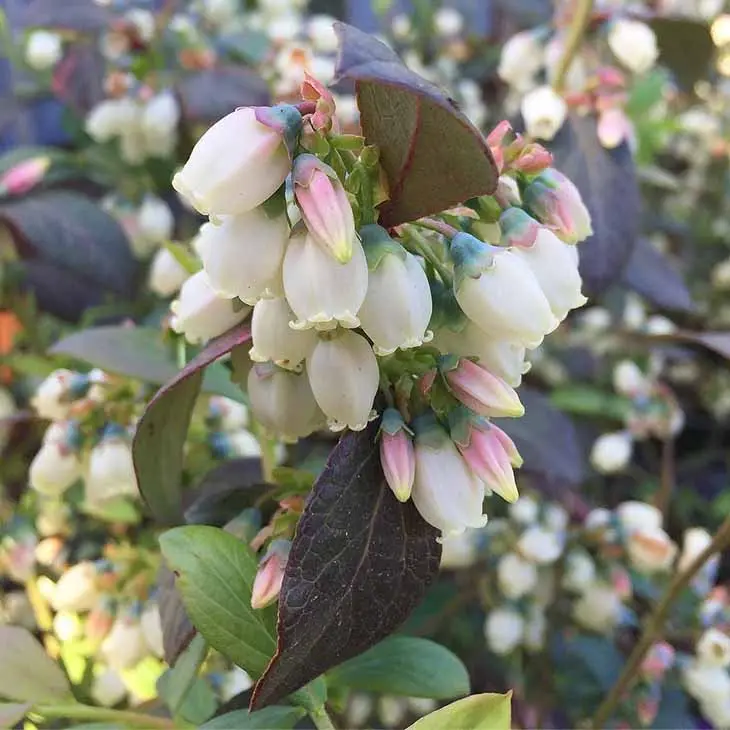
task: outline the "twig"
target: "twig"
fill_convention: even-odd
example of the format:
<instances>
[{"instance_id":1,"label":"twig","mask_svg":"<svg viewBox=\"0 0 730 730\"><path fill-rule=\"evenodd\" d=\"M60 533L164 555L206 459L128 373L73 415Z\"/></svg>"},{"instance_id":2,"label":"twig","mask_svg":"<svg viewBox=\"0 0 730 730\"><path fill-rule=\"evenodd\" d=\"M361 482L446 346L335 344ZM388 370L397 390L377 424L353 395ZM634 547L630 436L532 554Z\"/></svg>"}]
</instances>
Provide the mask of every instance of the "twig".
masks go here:
<instances>
[{"instance_id":1,"label":"twig","mask_svg":"<svg viewBox=\"0 0 730 730\"><path fill-rule=\"evenodd\" d=\"M559 93L563 91L569 70L582 42L583 37L591 19L593 0L575 0L575 6L568 31L563 53L558 63L552 88Z\"/></svg>"},{"instance_id":2,"label":"twig","mask_svg":"<svg viewBox=\"0 0 730 730\"><path fill-rule=\"evenodd\" d=\"M675 483L675 464L674 441L673 436L668 436L662 441L660 486L655 495L654 500L655 505L665 518L668 510Z\"/></svg>"},{"instance_id":3,"label":"twig","mask_svg":"<svg viewBox=\"0 0 730 730\"><path fill-rule=\"evenodd\" d=\"M672 604L694 576L714 554L726 548L730 543L730 515L724 521L707 547L685 570L677 573L660 601L646 623L640 639L634 648L620 676L596 711L590 726L596 730L604 729L617 704L632 683L648 651L661 634Z\"/></svg>"},{"instance_id":4,"label":"twig","mask_svg":"<svg viewBox=\"0 0 730 730\"><path fill-rule=\"evenodd\" d=\"M33 707L32 711L46 718L65 718L77 720L90 720L100 722L107 721L147 729L174 730L182 726L170 719L136 712L89 706L81 704L69 704L67 705L40 705Z\"/></svg>"},{"instance_id":5,"label":"twig","mask_svg":"<svg viewBox=\"0 0 730 730\"><path fill-rule=\"evenodd\" d=\"M459 230L444 221L429 217L425 217L417 220L413 224L421 227L438 232L448 239L450 239L458 233Z\"/></svg>"}]
</instances>

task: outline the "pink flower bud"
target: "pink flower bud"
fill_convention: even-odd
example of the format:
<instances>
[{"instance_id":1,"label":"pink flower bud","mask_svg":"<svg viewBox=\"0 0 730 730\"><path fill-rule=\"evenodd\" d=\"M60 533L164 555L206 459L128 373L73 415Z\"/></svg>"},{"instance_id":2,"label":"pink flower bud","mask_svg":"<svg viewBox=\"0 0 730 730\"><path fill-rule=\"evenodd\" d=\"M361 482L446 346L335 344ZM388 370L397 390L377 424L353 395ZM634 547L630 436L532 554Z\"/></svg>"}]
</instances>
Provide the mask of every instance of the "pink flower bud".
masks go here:
<instances>
[{"instance_id":1,"label":"pink flower bud","mask_svg":"<svg viewBox=\"0 0 730 730\"><path fill-rule=\"evenodd\" d=\"M553 161L553 156L546 148L537 143L533 143L526 146L515 160L511 163L511 168L527 174L534 174L539 173L550 167Z\"/></svg>"},{"instance_id":2,"label":"pink flower bud","mask_svg":"<svg viewBox=\"0 0 730 730\"><path fill-rule=\"evenodd\" d=\"M538 222L519 207L512 207L506 209L501 215L499 221L502 235L501 242L509 246L516 246L522 248L529 248L534 245L541 226Z\"/></svg>"},{"instance_id":3,"label":"pink flower bud","mask_svg":"<svg viewBox=\"0 0 730 730\"><path fill-rule=\"evenodd\" d=\"M326 86L305 71L304 74L304 80L301 85L300 92L303 99L315 102L315 112L311 115L310 120L313 128L318 131L327 132L331 130L333 126L333 119L335 112L335 102L333 96Z\"/></svg>"},{"instance_id":4,"label":"pink flower bud","mask_svg":"<svg viewBox=\"0 0 730 730\"><path fill-rule=\"evenodd\" d=\"M380 457L386 480L398 500L404 502L409 500L415 477L415 453L414 446L401 416L397 410L390 408L384 412L381 427Z\"/></svg>"},{"instance_id":5,"label":"pink flower bud","mask_svg":"<svg viewBox=\"0 0 730 730\"><path fill-rule=\"evenodd\" d=\"M344 188L333 169L311 154L303 154L295 158L292 175L296 200L307 228L316 242L342 264L349 262L353 254L353 243L356 235L353 211Z\"/></svg>"},{"instance_id":6,"label":"pink flower bud","mask_svg":"<svg viewBox=\"0 0 730 730\"><path fill-rule=\"evenodd\" d=\"M252 608L259 609L266 607L277 599L282 585L290 548L290 542L285 540L275 540L271 544L267 552L261 561L253 585L251 603Z\"/></svg>"},{"instance_id":7,"label":"pink flower bud","mask_svg":"<svg viewBox=\"0 0 730 730\"><path fill-rule=\"evenodd\" d=\"M551 167L533 181L525 190L524 197L526 205L537 218L556 233L566 243L577 243L589 237L593 232L590 215L576 186L566 176Z\"/></svg>"},{"instance_id":8,"label":"pink flower bud","mask_svg":"<svg viewBox=\"0 0 730 730\"><path fill-rule=\"evenodd\" d=\"M27 192L41 182L51 164L50 157L36 157L24 161L11 168L4 174L0 178L0 193L15 195L21 195Z\"/></svg>"},{"instance_id":9,"label":"pink flower bud","mask_svg":"<svg viewBox=\"0 0 730 730\"><path fill-rule=\"evenodd\" d=\"M643 677L651 681L660 680L669 668L674 664L676 651L667 641L654 642L640 666L640 672Z\"/></svg>"},{"instance_id":10,"label":"pink flower bud","mask_svg":"<svg viewBox=\"0 0 730 730\"><path fill-rule=\"evenodd\" d=\"M446 356L441 359L440 369L454 396L469 409L484 417L521 417L524 413L524 409L515 390L508 385L500 378L468 359L458 359L452 356Z\"/></svg>"},{"instance_id":11,"label":"pink flower bud","mask_svg":"<svg viewBox=\"0 0 730 730\"><path fill-rule=\"evenodd\" d=\"M630 137L631 133L631 123L623 110L618 108L610 108L601 112L598 119L597 132L599 140L602 146L608 149L612 149L619 146L622 142Z\"/></svg>"}]
</instances>

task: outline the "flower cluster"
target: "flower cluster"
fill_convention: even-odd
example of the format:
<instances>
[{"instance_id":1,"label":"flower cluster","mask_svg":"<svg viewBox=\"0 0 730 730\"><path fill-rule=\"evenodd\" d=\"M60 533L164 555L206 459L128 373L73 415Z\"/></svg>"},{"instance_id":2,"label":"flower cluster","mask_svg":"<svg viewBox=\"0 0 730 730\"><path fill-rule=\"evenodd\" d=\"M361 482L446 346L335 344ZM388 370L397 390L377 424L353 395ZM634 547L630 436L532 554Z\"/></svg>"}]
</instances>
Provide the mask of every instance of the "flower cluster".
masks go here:
<instances>
[{"instance_id":1,"label":"flower cluster","mask_svg":"<svg viewBox=\"0 0 730 730\"><path fill-rule=\"evenodd\" d=\"M550 166L550 154L501 125L488 139L502 174L497 194L435 217L388 230L378 225L376 204L383 199L377 150L356 137L336 134L335 100L319 82L308 76L302 90L309 103L238 109L212 126L200 139L172 183L179 193L209 219L193 242L204 268L186 281L173 307L172 327L194 342L216 336L252 314L250 360L234 351L234 379L246 385L254 416L263 427L289 441L304 437L327 424L333 430L362 430L378 413L376 398L379 391L387 406L381 424L381 456L386 478L399 500L412 499L425 519L446 533L483 524L482 502L486 489L515 501L517 494L512 468L522 462L510 438L489 418L521 416L524 411L515 390L525 370L525 350L538 346L571 310L584 304L574 244L591 234L590 218L575 186Z\"/></svg>"}]
</instances>

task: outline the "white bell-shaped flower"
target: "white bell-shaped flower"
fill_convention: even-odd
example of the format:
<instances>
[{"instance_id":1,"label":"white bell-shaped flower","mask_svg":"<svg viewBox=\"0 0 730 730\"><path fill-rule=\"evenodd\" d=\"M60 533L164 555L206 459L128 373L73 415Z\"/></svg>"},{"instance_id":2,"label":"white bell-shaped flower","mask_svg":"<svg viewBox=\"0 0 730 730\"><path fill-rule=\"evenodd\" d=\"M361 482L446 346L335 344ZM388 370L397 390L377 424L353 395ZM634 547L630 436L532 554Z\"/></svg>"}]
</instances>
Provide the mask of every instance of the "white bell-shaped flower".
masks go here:
<instances>
[{"instance_id":1,"label":"white bell-shaped flower","mask_svg":"<svg viewBox=\"0 0 730 730\"><path fill-rule=\"evenodd\" d=\"M34 69L39 71L52 68L61 58L63 49L61 36L56 33L43 30L38 30L31 33L28 37L25 53L25 59L29 66Z\"/></svg>"},{"instance_id":2,"label":"white bell-shaped flower","mask_svg":"<svg viewBox=\"0 0 730 730\"><path fill-rule=\"evenodd\" d=\"M530 365L525 360L526 350L524 346L515 344L506 340L497 338L484 332L473 321L468 321L463 330L459 332L446 328L438 329L434 334L433 344L444 355L452 354L461 357L476 357L478 363L513 387L517 387L521 384L523 375L529 370Z\"/></svg>"},{"instance_id":3,"label":"white bell-shaped flower","mask_svg":"<svg viewBox=\"0 0 730 730\"><path fill-rule=\"evenodd\" d=\"M137 496L139 492L133 463L131 445L125 433L119 426L108 427L103 438L90 452L87 475L85 481L85 500L92 505L98 505L115 498L127 496Z\"/></svg>"},{"instance_id":4,"label":"white bell-shaped flower","mask_svg":"<svg viewBox=\"0 0 730 730\"><path fill-rule=\"evenodd\" d=\"M92 610L99 600L100 594L97 584L98 571L94 563L90 561L81 561L64 572L57 582L50 598L51 607L57 612L64 611L82 612Z\"/></svg>"},{"instance_id":5,"label":"white bell-shaped flower","mask_svg":"<svg viewBox=\"0 0 730 730\"><path fill-rule=\"evenodd\" d=\"M88 135L97 142L102 143L107 142L121 134L123 130L138 126L138 111L137 104L131 99L125 97L118 99L108 99L101 102L92 109L85 121L85 129Z\"/></svg>"},{"instance_id":6,"label":"white bell-shaped flower","mask_svg":"<svg viewBox=\"0 0 730 730\"><path fill-rule=\"evenodd\" d=\"M221 295L227 297L238 297L248 304L254 304L262 297L276 291L279 287L280 272L289 233L285 215L280 215L269 217L261 207L242 214L223 218L219 224L209 223L203 225L195 242L195 247L202 260L204 268L214 289Z\"/></svg>"},{"instance_id":7,"label":"white bell-shaped flower","mask_svg":"<svg viewBox=\"0 0 730 730\"><path fill-rule=\"evenodd\" d=\"M249 371L247 381L247 389L253 414L256 420L265 428L287 440L293 441L307 435L324 424L324 417L315 399L306 373L296 373L273 366L254 366Z\"/></svg>"},{"instance_id":8,"label":"white bell-shaped flower","mask_svg":"<svg viewBox=\"0 0 730 730\"><path fill-rule=\"evenodd\" d=\"M398 348L406 349L419 346L433 337L427 329L432 313L432 300L428 279L419 259L391 241L392 251L385 251L371 267L365 299L358 314L362 326L366 333L373 341L373 348L377 355L391 354ZM367 248L370 236L387 236L387 232L378 226L366 226L361 233Z\"/></svg>"},{"instance_id":9,"label":"white bell-shaped flower","mask_svg":"<svg viewBox=\"0 0 730 730\"><path fill-rule=\"evenodd\" d=\"M77 452L61 441L48 441L43 444L31 463L29 471L29 483L32 488L41 494L48 497L57 497L64 493L81 475L82 465Z\"/></svg>"},{"instance_id":10,"label":"white bell-shaped flower","mask_svg":"<svg viewBox=\"0 0 730 730\"><path fill-rule=\"evenodd\" d=\"M357 315L365 298L368 284L368 266L361 244L356 238L353 242L352 258L345 264L340 263L331 256L309 235L297 235L291 238L284 258L283 273L284 289L288 303L298 318L292 325L295 329L310 329L327 330L334 329L338 324L347 328L357 327L360 323Z\"/></svg>"},{"instance_id":11,"label":"white bell-shaped flower","mask_svg":"<svg viewBox=\"0 0 730 730\"><path fill-rule=\"evenodd\" d=\"M516 553L511 552L504 555L499 561L497 568L497 577L499 586L503 594L509 599L517 599L533 591L537 583L538 577L537 569L534 563L526 560Z\"/></svg>"},{"instance_id":12,"label":"white bell-shaped flower","mask_svg":"<svg viewBox=\"0 0 730 730\"><path fill-rule=\"evenodd\" d=\"M174 226L174 218L168 205L158 197L151 195L146 195L140 207L137 212L136 231L131 241L134 254L139 258L146 258L163 243L171 238Z\"/></svg>"},{"instance_id":13,"label":"white bell-shaped flower","mask_svg":"<svg viewBox=\"0 0 730 730\"><path fill-rule=\"evenodd\" d=\"M618 60L626 67L635 73L643 73L653 66L659 54L656 35L650 26L643 22L624 18L620 18L609 25L608 43L611 50Z\"/></svg>"},{"instance_id":14,"label":"white bell-shaped flower","mask_svg":"<svg viewBox=\"0 0 730 730\"><path fill-rule=\"evenodd\" d=\"M145 106L141 116L141 129L144 136L148 155L156 157L162 157L171 153L177 143L177 129L180 118L180 107L173 93L166 89L153 97Z\"/></svg>"},{"instance_id":15,"label":"white bell-shaped flower","mask_svg":"<svg viewBox=\"0 0 730 730\"><path fill-rule=\"evenodd\" d=\"M161 658L164 657L163 632L159 608L157 603L149 603L142 612L140 620L143 634L147 645L154 655Z\"/></svg>"},{"instance_id":16,"label":"white bell-shaped flower","mask_svg":"<svg viewBox=\"0 0 730 730\"><path fill-rule=\"evenodd\" d=\"M113 669L108 668L95 675L91 685L90 695L96 704L105 707L113 707L119 703L127 696L128 690L119 672Z\"/></svg>"},{"instance_id":17,"label":"white bell-shaped flower","mask_svg":"<svg viewBox=\"0 0 730 730\"><path fill-rule=\"evenodd\" d=\"M520 92L525 92L534 85L534 78L543 65L545 58L545 49L538 34L532 31L522 31L509 38L502 48L497 72L501 79Z\"/></svg>"},{"instance_id":18,"label":"white bell-shaped flower","mask_svg":"<svg viewBox=\"0 0 730 730\"><path fill-rule=\"evenodd\" d=\"M40 384L31 400L31 405L40 417L48 420L55 421L63 420L67 417L71 404L70 393L74 375L72 371L65 369L59 369L54 371Z\"/></svg>"},{"instance_id":19,"label":"white bell-shaped flower","mask_svg":"<svg viewBox=\"0 0 730 730\"><path fill-rule=\"evenodd\" d=\"M273 361L282 368L295 369L309 356L318 340L315 330L294 330L288 324L296 318L285 298L261 299L254 307L251 323L253 345L250 351L250 357L255 362Z\"/></svg>"},{"instance_id":20,"label":"white bell-shaped flower","mask_svg":"<svg viewBox=\"0 0 730 730\"><path fill-rule=\"evenodd\" d=\"M416 422L416 439L415 450L416 466L415 479L411 495L414 503L423 518L446 535L462 533L468 527L483 527L488 519L482 512L485 493L484 484L476 478L443 428L431 416L425 415Z\"/></svg>"},{"instance_id":21,"label":"white bell-shaped flower","mask_svg":"<svg viewBox=\"0 0 730 730\"><path fill-rule=\"evenodd\" d=\"M626 431L602 434L594 443L590 455L590 462L597 471L606 474L618 472L624 469L629 462L633 449L633 441L630 433Z\"/></svg>"},{"instance_id":22,"label":"white bell-shaped flower","mask_svg":"<svg viewBox=\"0 0 730 730\"><path fill-rule=\"evenodd\" d=\"M559 325L559 320L554 315L538 281L523 258L509 250L484 251L491 248L467 234L459 233L453 238L451 250L456 263L458 280L455 284L455 293L458 304L470 320L486 332L498 338L505 339L529 348L538 346L546 335ZM491 259L490 264L480 264L478 259Z\"/></svg>"},{"instance_id":23,"label":"white bell-shaped flower","mask_svg":"<svg viewBox=\"0 0 730 730\"><path fill-rule=\"evenodd\" d=\"M511 607L501 607L490 612L486 618L484 630L489 649L496 654L501 655L509 654L521 645L525 631L525 621L521 614Z\"/></svg>"},{"instance_id":24,"label":"white bell-shaped flower","mask_svg":"<svg viewBox=\"0 0 730 730\"><path fill-rule=\"evenodd\" d=\"M199 212L205 215L234 215L252 210L268 199L283 183L290 170L290 159L281 131L260 122L257 118L257 108L240 108L224 117L207 130L194 147L186 164L173 178L173 187L191 202Z\"/></svg>"},{"instance_id":25,"label":"white bell-shaped flower","mask_svg":"<svg viewBox=\"0 0 730 730\"><path fill-rule=\"evenodd\" d=\"M101 644L100 654L104 661L112 668L118 670L128 669L136 665L150 653L144 634L140 620L135 611L128 611L117 617L109 633Z\"/></svg>"},{"instance_id":26,"label":"white bell-shaped flower","mask_svg":"<svg viewBox=\"0 0 730 730\"><path fill-rule=\"evenodd\" d=\"M376 358L369 343L361 335L345 330L341 330L319 340L307 362L308 376L315 399L326 416L331 429L338 430L348 427L352 430L363 430L369 421L379 383L379 370Z\"/></svg>"},{"instance_id":27,"label":"white bell-shaped flower","mask_svg":"<svg viewBox=\"0 0 730 730\"><path fill-rule=\"evenodd\" d=\"M544 85L530 91L522 98L520 110L523 118L527 134L537 139L552 140L563 125L567 116L568 108L564 100L550 86Z\"/></svg>"},{"instance_id":28,"label":"white bell-shaped flower","mask_svg":"<svg viewBox=\"0 0 730 730\"><path fill-rule=\"evenodd\" d=\"M514 252L523 258L538 281L553 313L559 320L563 320L569 311L582 306L587 300L581 291L582 282L575 254L575 246L566 244L548 229L540 227L534 244L528 248L513 248Z\"/></svg>"},{"instance_id":29,"label":"white bell-shaped flower","mask_svg":"<svg viewBox=\"0 0 730 730\"><path fill-rule=\"evenodd\" d=\"M178 298L171 303L172 318L170 324L173 330L184 335L190 343L199 343L222 334L245 319L250 311L250 307L245 306L237 308L231 299L223 298L214 291L205 272L200 271L187 279L181 288Z\"/></svg>"},{"instance_id":30,"label":"white bell-shaped flower","mask_svg":"<svg viewBox=\"0 0 730 730\"><path fill-rule=\"evenodd\" d=\"M168 249L163 247L158 250L153 259L150 267L148 283L150 289L159 296L165 298L171 296L177 292L189 276L188 272L185 268Z\"/></svg>"}]
</instances>

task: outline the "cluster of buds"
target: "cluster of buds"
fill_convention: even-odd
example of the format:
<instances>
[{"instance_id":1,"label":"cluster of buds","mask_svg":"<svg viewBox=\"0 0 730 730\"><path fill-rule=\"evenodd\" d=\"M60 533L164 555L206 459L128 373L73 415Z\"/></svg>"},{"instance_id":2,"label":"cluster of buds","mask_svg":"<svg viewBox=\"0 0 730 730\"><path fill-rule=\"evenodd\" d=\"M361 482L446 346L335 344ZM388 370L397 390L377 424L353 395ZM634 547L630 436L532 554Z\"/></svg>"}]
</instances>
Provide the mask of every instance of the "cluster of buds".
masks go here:
<instances>
[{"instance_id":1,"label":"cluster of buds","mask_svg":"<svg viewBox=\"0 0 730 730\"><path fill-rule=\"evenodd\" d=\"M130 394L124 384L118 384L109 376L97 369L84 374L62 369L53 372L40 384L31 402L38 416L51 422L44 436L42 446L31 463L28 477L30 486L46 499L57 500L78 480L83 479L85 487L85 509L102 517L108 507L121 499L138 498L138 488L132 460L131 446L133 411Z\"/></svg>"},{"instance_id":2,"label":"cluster of buds","mask_svg":"<svg viewBox=\"0 0 730 730\"><path fill-rule=\"evenodd\" d=\"M321 428L361 430L378 415L380 397L387 407L381 426L382 461L387 481L400 501L412 498L425 519L447 534L483 524L482 500L492 490L512 502L518 497L512 468L522 463L513 442L490 418L521 416L524 411L515 390L526 368L525 350L538 346L571 310L584 304L575 244L591 234L590 218L575 186L550 166L550 154L518 137L506 143L511 128L503 124L488 138L501 172L498 192L437 216L387 229L377 224L377 206L384 198L377 150L357 136L337 134L334 99L320 83L308 77L302 92L310 100L297 106L242 108L221 119L202 136L172 183L178 192L210 220L203 225L194 244L204 268L185 283L174 305L172 327L194 341L214 336L245 319L253 307L249 358L234 350L234 379L246 384L253 414L261 426L285 440L297 440Z\"/></svg>"},{"instance_id":3,"label":"cluster of buds","mask_svg":"<svg viewBox=\"0 0 730 730\"><path fill-rule=\"evenodd\" d=\"M118 221L124 230L130 243L132 251L137 258L146 259L157 250L167 250L160 247L171 239L175 223L173 213L165 201L155 195L146 194L137 205L117 194L111 194L102 199L101 206Z\"/></svg>"}]
</instances>

